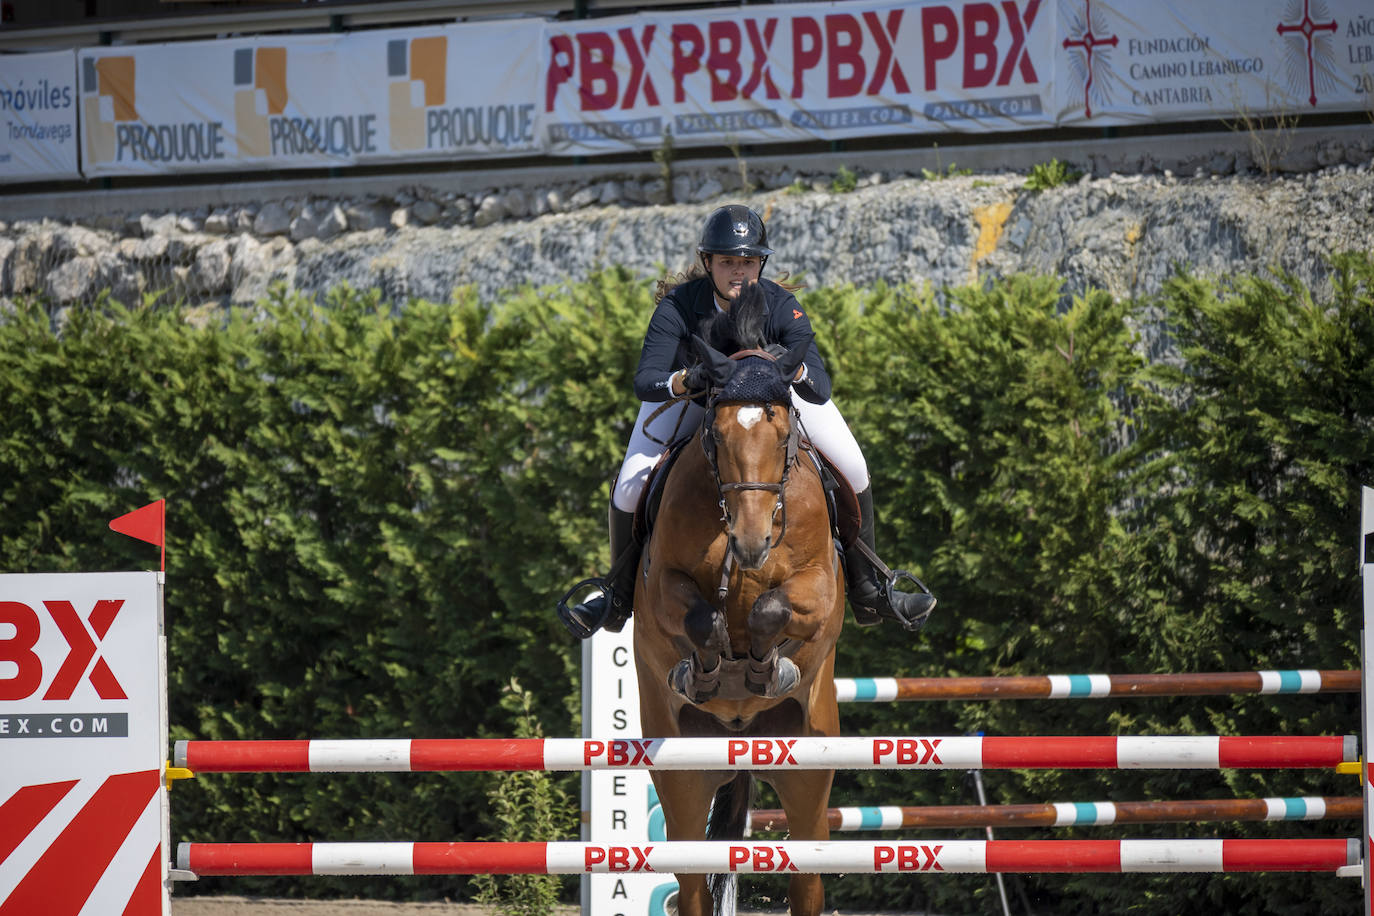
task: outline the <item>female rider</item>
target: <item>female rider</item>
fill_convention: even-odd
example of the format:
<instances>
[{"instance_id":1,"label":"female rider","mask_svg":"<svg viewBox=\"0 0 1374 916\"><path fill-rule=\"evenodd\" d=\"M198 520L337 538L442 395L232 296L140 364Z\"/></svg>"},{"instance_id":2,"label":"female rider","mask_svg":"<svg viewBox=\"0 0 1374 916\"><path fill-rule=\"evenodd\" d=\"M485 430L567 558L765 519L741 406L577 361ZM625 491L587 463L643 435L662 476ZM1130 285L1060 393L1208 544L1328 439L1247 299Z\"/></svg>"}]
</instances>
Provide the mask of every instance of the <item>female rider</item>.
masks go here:
<instances>
[{"instance_id":1,"label":"female rider","mask_svg":"<svg viewBox=\"0 0 1374 916\"><path fill-rule=\"evenodd\" d=\"M634 512L647 479L676 432L696 429L705 409L689 398L653 416L669 398L704 389L708 384L690 344L703 320L728 309L745 283L760 282L767 302L767 337L789 350L805 342L807 354L793 381L794 401L810 441L833 463L857 492L862 518L859 540L844 550L848 595L857 623L867 627L886 617L915 630L935 606L932 594L898 592L875 563L873 499L865 460L851 431L830 398L831 382L815 343L813 330L798 301L786 287L759 277L772 249L767 246L766 227L758 214L742 204L717 208L705 221L697 249L704 274L672 288L659 302L648 326L634 380L635 392L642 402L611 500L608 520L613 570L600 583L601 592L572 607L560 601L558 614L573 635L583 640L602 627L617 633L629 617L641 547L632 534Z\"/></svg>"}]
</instances>

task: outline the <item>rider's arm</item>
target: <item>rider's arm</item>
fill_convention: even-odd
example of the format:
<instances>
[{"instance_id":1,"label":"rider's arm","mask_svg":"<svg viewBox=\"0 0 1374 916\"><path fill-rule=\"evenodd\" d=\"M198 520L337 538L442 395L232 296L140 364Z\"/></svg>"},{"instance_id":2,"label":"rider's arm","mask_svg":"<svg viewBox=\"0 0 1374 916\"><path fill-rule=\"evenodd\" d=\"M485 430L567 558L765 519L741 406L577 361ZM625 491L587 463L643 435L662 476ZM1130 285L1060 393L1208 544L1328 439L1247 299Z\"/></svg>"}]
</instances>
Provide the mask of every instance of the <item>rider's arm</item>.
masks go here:
<instances>
[{"instance_id":1,"label":"rider's arm","mask_svg":"<svg viewBox=\"0 0 1374 916\"><path fill-rule=\"evenodd\" d=\"M804 342L807 346L801 378L793 381L794 390L807 401L820 405L831 398L831 381L815 342L814 332L807 316L792 293L785 293L782 297L770 305L771 336L789 350Z\"/></svg>"},{"instance_id":2,"label":"rider's arm","mask_svg":"<svg viewBox=\"0 0 1374 916\"><path fill-rule=\"evenodd\" d=\"M635 395L645 402L661 402L683 391L677 370L683 368L679 363L677 357L680 346L688 338L688 328L671 297L665 297L658 305L651 319L644 339L639 363L634 378Z\"/></svg>"}]
</instances>

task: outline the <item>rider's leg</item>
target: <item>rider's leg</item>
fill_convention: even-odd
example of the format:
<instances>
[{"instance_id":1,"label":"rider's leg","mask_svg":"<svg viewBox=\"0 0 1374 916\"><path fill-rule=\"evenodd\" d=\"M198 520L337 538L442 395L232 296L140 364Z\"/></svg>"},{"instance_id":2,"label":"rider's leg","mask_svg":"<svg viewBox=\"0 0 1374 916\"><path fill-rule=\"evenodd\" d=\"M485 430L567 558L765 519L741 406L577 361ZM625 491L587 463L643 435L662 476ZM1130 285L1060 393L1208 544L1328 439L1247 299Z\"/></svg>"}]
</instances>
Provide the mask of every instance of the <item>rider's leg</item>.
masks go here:
<instances>
[{"instance_id":1,"label":"rider's leg","mask_svg":"<svg viewBox=\"0 0 1374 916\"><path fill-rule=\"evenodd\" d=\"M697 428L705 411L687 400L654 415L664 404L644 402L635 421L626 454L614 486L608 516L608 525L612 563L611 570L601 583L603 591L572 607L560 607L560 616L568 630L579 639L585 639L604 626L612 632L619 632L631 614L634 588L642 546L633 536L633 516L649 475L667 449L665 444Z\"/></svg>"},{"instance_id":2,"label":"rider's leg","mask_svg":"<svg viewBox=\"0 0 1374 916\"><path fill-rule=\"evenodd\" d=\"M896 620L904 626L913 626L933 609L936 600L929 594L903 592L888 588L887 577L860 547L860 542L876 557L875 536L876 518L866 462L851 431L832 400L817 406L799 397L794 397L806 434L846 478L857 494L861 512L861 525L858 541L845 547L845 562L848 596L856 622L862 626L870 626L885 618Z\"/></svg>"}]
</instances>

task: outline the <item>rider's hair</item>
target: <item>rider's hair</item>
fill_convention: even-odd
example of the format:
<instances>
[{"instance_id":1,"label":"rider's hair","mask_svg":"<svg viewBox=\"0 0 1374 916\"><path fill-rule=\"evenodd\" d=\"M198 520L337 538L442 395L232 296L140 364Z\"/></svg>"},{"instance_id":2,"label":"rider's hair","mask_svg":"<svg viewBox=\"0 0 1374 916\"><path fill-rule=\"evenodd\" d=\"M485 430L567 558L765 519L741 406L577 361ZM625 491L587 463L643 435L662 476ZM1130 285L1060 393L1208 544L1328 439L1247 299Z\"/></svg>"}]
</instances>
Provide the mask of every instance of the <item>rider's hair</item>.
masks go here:
<instances>
[{"instance_id":1,"label":"rider's hair","mask_svg":"<svg viewBox=\"0 0 1374 916\"><path fill-rule=\"evenodd\" d=\"M693 247L686 270L672 272L658 279L655 284L654 299L655 305L677 287L697 278L704 277L707 273L700 254ZM789 281L790 273L785 271L769 279L789 292L794 292L805 287L804 283Z\"/></svg>"}]
</instances>

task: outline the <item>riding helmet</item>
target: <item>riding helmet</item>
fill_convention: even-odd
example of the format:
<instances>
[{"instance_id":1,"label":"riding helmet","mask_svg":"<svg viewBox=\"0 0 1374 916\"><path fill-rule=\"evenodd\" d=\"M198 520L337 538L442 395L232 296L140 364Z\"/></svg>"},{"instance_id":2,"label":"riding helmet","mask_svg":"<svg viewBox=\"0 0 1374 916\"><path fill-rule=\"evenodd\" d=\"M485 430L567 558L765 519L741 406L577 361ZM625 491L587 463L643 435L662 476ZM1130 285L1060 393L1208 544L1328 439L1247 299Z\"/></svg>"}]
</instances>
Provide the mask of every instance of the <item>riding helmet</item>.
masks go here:
<instances>
[{"instance_id":1,"label":"riding helmet","mask_svg":"<svg viewBox=\"0 0 1374 916\"><path fill-rule=\"evenodd\" d=\"M702 254L723 254L766 258L774 252L768 247L766 227L761 217L751 209L743 205L734 204L719 208L710 214L703 227L697 251Z\"/></svg>"}]
</instances>

